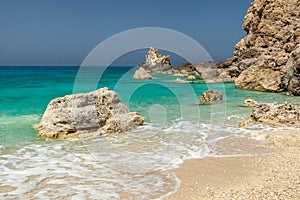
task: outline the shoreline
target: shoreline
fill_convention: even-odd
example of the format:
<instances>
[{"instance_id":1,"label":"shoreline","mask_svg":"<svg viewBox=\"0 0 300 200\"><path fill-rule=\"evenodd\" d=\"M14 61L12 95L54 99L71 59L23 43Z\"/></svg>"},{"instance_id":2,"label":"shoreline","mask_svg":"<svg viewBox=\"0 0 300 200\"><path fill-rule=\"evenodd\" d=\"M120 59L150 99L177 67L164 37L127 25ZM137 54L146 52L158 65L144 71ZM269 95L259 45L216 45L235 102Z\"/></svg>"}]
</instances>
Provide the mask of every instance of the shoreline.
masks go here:
<instances>
[{"instance_id":1,"label":"shoreline","mask_svg":"<svg viewBox=\"0 0 300 200\"><path fill-rule=\"evenodd\" d=\"M258 151L256 155L217 156L210 156L200 159L189 159L184 161L178 168L170 170L179 178L181 183L177 191L166 197L165 200L196 199L271 199L300 199L300 157L299 153L300 147L300 129L293 130L277 130L269 131L264 134L266 139L261 141L261 147L271 149L270 153L262 154L260 156ZM247 145L247 143L241 142L240 145Z\"/></svg>"}]
</instances>

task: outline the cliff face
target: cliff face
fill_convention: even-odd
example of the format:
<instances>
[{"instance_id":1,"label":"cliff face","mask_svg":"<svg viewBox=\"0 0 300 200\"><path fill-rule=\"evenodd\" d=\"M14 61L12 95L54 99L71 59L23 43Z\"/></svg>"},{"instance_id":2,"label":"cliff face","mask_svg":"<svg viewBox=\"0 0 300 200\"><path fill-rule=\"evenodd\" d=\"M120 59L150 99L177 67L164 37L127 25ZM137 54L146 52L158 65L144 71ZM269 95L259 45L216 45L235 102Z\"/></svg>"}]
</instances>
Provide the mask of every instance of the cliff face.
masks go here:
<instances>
[{"instance_id":1,"label":"cliff face","mask_svg":"<svg viewBox=\"0 0 300 200\"><path fill-rule=\"evenodd\" d=\"M285 66L281 71L281 75L282 87L287 90L289 95L296 95L300 96L300 46L290 54L290 57Z\"/></svg>"},{"instance_id":2,"label":"cliff face","mask_svg":"<svg viewBox=\"0 0 300 200\"><path fill-rule=\"evenodd\" d=\"M222 63L218 64L218 68L223 71L222 75L224 79L233 81L236 80L236 86L241 88L275 92L282 91L281 82L280 71L286 64L290 56L291 52L295 50L300 43L300 0L254 0L249 9L244 19L243 28L247 33L246 37L236 44L233 57ZM267 83L271 80L275 80L277 82L271 85ZM264 76L263 72L267 76L264 81ZM260 83L256 80L259 76Z\"/></svg>"}]
</instances>

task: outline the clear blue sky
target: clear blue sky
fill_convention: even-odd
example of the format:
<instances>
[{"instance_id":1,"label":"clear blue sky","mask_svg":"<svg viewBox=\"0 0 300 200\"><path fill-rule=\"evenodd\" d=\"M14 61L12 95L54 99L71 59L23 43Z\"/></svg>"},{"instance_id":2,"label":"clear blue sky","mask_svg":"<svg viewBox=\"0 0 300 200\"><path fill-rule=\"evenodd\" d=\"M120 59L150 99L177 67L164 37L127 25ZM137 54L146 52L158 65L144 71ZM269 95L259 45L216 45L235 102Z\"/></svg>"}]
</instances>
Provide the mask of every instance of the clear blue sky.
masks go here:
<instances>
[{"instance_id":1,"label":"clear blue sky","mask_svg":"<svg viewBox=\"0 0 300 200\"><path fill-rule=\"evenodd\" d=\"M244 16L252 0L154 0L34 0L0 0L0 65L80 65L89 52L100 42L113 35L129 29L148 26L169 28L184 33L199 42L208 52L217 63L231 56L235 45L246 33L241 28ZM138 53L123 57L115 64L122 65L135 65L140 56Z\"/></svg>"}]
</instances>

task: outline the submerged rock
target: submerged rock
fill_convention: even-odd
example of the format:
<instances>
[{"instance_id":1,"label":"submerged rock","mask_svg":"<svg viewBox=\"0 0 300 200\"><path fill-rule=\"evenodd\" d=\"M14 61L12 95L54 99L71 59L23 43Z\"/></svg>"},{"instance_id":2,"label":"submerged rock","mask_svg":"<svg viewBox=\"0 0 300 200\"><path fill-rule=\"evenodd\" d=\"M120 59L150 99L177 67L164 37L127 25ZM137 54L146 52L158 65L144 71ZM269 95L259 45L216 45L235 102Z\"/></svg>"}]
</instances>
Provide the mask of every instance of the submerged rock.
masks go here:
<instances>
[{"instance_id":1,"label":"submerged rock","mask_svg":"<svg viewBox=\"0 0 300 200\"><path fill-rule=\"evenodd\" d=\"M288 61L286 65L282 70L281 72L282 86L288 91L289 95L300 95L300 45L298 48L291 53Z\"/></svg>"},{"instance_id":2,"label":"submerged rock","mask_svg":"<svg viewBox=\"0 0 300 200\"><path fill-rule=\"evenodd\" d=\"M282 104L260 104L254 108L250 116L250 119L242 121L239 125L240 127L253 124L260 124L258 123L273 125L300 125L300 105L294 105L287 102L286 102Z\"/></svg>"},{"instance_id":3,"label":"submerged rock","mask_svg":"<svg viewBox=\"0 0 300 200\"><path fill-rule=\"evenodd\" d=\"M210 104L217 103L223 100L223 97L221 93L214 90L210 90L207 92L203 92L201 97L200 98L197 103L198 105L203 104Z\"/></svg>"},{"instance_id":4,"label":"submerged rock","mask_svg":"<svg viewBox=\"0 0 300 200\"><path fill-rule=\"evenodd\" d=\"M226 61L218 64L218 68L220 69L220 76L226 80L235 81L237 87L247 89L265 91L281 92L282 90L280 76L280 70L285 67L292 51L300 44L300 14L299 10L300 4L300 0L254 0L247 12L243 24L243 28L247 33L246 37L236 44L235 47L234 56ZM298 85L298 81L294 81L297 79L290 78L294 82L290 85ZM288 89L289 85L283 83L284 89ZM294 90L290 89L290 93L292 94ZM290 86L290 88L295 88L294 86Z\"/></svg>"},{"instance_id":5,"label":"submerged rock","mask_svg":"<svg viewBox=\"0 0 300 200\"><path fill-rule=\"evenodd\" d=\"M60 139L69 138L78 138L95 137L99 135L119 133L131 130L137 126L142 125L144 120L138 113L129 111L127 107L123 104L116 93L105 87L89 93L68 95L63 97L57 98L53 100L49 103L40 123L33 127L38 131L38 137L43 138L56 138Z\"/></svg>"},{"instance_id":6,"label":"submerged rock","mask_svg":"<svg viewBox=\"0 0 300 200\"><path fill-rule=\"evenodd\" d=\"M134 79L138 79L145 80L156 79L148 73L143 67L139 67L135 72L134 77Z\"/></svg>"},{"instance_id":7,"label":"submerged rock","mask_svg":"<svg viewBox=\"0 0 300 200\"><path fill-rule=\"evenodd\" d=\"M180 78L176 78L175 82L180 83L186 83L186 81Z\"/></svg>"},{"instance_id":8,"label":"submerged rock","mask_svg":"<svg viewBox=\"0 0 300 200\"><path fill-rule=\"evenodd\" d=\"M258 102L252 99L247 99L243 102L245 103L241 105L243 106L248 107L253 107L258 105Z\"/></svg>"}]
</instances>

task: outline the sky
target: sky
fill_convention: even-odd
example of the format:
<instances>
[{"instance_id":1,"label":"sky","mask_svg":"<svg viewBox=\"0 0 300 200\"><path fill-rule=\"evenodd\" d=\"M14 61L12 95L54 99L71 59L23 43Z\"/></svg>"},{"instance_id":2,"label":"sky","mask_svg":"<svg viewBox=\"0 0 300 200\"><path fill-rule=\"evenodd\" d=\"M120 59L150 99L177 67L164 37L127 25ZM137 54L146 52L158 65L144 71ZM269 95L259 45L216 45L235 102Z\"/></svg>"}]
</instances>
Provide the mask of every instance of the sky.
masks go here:
<instances>
[{"instance_id":1,"label":"sky","mask_svg":"<svg viewBox=\"0 0 300 200\"><path fill-rule=\"evenodd\" d=\"M79 66L93 48L106 39L121 32L135 28L148 27L162 27L181 32L194 39L205 48L215 62L223 61L232 56L235 44L247 34L242 29L243 19L252 0L153 0L31 0L0 0L0 66L31 66L35 65L42 66ZM135 65L143 59L146 49L124 55L115 61L114 65L129 66ZM175 55L172 62L178 62Z\"/></svg>"}]
</instances>

